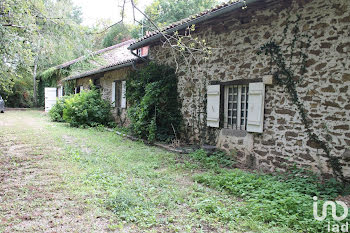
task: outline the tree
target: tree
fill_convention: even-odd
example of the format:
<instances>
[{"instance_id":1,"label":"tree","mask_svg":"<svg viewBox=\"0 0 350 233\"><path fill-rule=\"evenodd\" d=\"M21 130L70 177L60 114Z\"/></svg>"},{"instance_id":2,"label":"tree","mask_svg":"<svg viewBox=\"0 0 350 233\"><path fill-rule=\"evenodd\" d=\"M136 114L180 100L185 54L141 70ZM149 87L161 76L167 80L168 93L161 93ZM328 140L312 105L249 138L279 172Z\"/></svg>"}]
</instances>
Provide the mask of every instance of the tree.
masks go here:
<instances>
[{"instance_id":1,"label":"tree","mask_svg":"<svg viewBox=\"0 0 350 233\"><path fill-rule=\"evenodd\" d=\"M109 29L104 38L103 37L102 46L105 48L116 44L126 40L131 39L131 34L130 30L128 26L124 24L118 24Z\"/></svg>"},{"instance_id":2,"label":"tree","mask_svg":"<svg viewBox=\"0 0 350 233\"><path fill-rule=\"evenodd\" d=\"M31 73L31 67L33 55L31 48L31 44L28 40L29 36L35 31L35 27L31 26L35 23L35 18L31 13L31 6L29 2L22 0L7 0L0 3L0 55L1 59L0 64L0 95L6 97L13 92L12 89L17 81L22 79L25 76Z\"/></svg>"},{"instance_id":3,"label":"tree","mask_svg":"<svg viewBox=\"0 0 350 233\"><path fill-rule=\"evenodd\" d=\"M145 12L148 16L150 20L152 20L158 27L162 27L190 16L212 7L219 2L216 0L156 0L146 8ZM146 25L147 30L154 30L150 22L147 22Z\"/></svg>"},{"instance_id":4,"label":"tree","mask_svg":"<svg viewBox=\"0 0 350 233\"><path fill-rule=\"evenodd\" d=\"M0 57L2 58L0 64L0 94L6 98L10 104L14 105L25 106L30 105L31 99L35 100L36 74L48 68L88 53L92 50L91 35L88 34L88 28L81 26L81 12L79 8L74 7L71 0L59 0L61 1L47 0L28 1L22 0L5 0L0 3ZM19 103L19 99L26 99L27 103Z\"/></svg>"}]
</instances>

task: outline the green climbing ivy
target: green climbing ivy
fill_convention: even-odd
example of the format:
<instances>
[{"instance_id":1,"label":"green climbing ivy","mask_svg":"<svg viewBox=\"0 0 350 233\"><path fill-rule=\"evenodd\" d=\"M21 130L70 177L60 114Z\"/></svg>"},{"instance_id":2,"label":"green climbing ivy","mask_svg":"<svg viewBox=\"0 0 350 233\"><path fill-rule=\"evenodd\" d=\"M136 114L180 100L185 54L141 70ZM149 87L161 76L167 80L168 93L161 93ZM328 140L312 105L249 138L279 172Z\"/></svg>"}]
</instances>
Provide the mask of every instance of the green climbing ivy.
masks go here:
<instances>
[{"instance_id":1,"label":"green climbing ivy","mask_svg":"<svg viewBox=\"0 0 350 233\"><path fill-rule=\"evenodd\" d=\"M280 41L273 40L260 47L258 54L263 54L269 57L271 61L271 70L274 78L279 86L283 86L292 99L292 101L296 106L310 141L311 141L324 151L332 168L334 175L343 181L344 178L341 165L339 159L331 154L331 148L328 142L320 138L320 136L315 133L312 127L312 120L307 115L305 107L298 94L297 85L304 80L307 69L308 49L311 43L311 36L302 33L299 25L301 17L298 15L295 21L288 19L287 23L284 29L282 37ZM285 41L289 38L292 38L291 41ZM329 138L330 134L326 136ZM288 37L290 35L293 37Z\"/></svg>"}]
</instances>

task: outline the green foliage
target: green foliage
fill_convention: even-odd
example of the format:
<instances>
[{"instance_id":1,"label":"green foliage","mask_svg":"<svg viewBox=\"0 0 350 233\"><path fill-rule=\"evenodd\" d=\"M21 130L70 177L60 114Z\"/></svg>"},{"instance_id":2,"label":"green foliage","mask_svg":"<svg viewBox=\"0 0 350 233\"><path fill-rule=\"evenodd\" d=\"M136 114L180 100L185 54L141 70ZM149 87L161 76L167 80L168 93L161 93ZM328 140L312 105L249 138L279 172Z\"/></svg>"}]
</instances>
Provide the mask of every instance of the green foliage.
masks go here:
<instances>
[{"instance_id":1,"label":"green foliage","mask_svg":"<svg viewBox=\"0 0 350 233\"><path fill-rule=\"evenodd\" d=\"M87 91L83 91L78 94L76 94L69 98L65 101L65 107L63 111L63 119L72 126L75 127L93 126L102 125L110 125L113 120L111 113L111 107L110 103L102 98L98 90L94 90Z\"/></svg>"},{"instance_id":2,"label":"green foliage","mask_svg":"<svg viewBox=\"0 0 350 233\"><path fill-rule=\"evenodd\" d=\"M105 48L119 43L126 40L131 39L131 35L130 28L124 24L118 24L109 29L109 30L103 39L102 44L103 47Z\"/></svg>"},{"instance_id":3,"label":"green foliage","mask_svg":"<svg viewBox=\"0 0 350 233\"><path fill-rule=\"evenodd\" d=\"M217 152L210 154L208 154L205 150L201 149L189 154L189 156L192 160L200 162L201 165L207 168L211 168L228 167L232 167L235 163L235 161L234 161L227 156L224 152Z\"/></svg>"},{"instance_id":4,"label":"green foliage","mask_svg":"<svg viewBox=\"0 0 350 233\"><path fill-rule=\"evenodd\" d=\"M174 130L179 133L182 120L178 98L177 85L177 78L174 69L164 65L159 65L154 63L150 63L140 70L131 72L128 78L126 96L130 105L128 112L129 119L131 120L131 130L135 135L152 141L156 140L165 141L169 141L175 137Z\"/></svg>"},{"instance_id":5,"label":"green foliage","mask_svg":"<svg viewBox=\"0 0 350 233\"><path fill-rule=\"evenodd\" d=\"M338 223L333 220L329 212L328 217L324 222L320 222L314 219L313 214L313 196L317 195L326 199L332 199L340 193L329 193L329 189L335 191L339 184L331 181L327 184L316 184L316 181L310 178L296 177L285 180L287 177L276 177L269 175L255 174L236 169L232 170L222 169L216 173L210 172L197 175L193 177L197 182L202 183L219 190L223 190L235 196L243 198L246 204L239 209L239 215L247 217L257 221L261 221L267 223L272 226L286 226L297 231L306 232L323 232L326 227L325 223L329 221L334 224ZM319 201L319 206L323 205L323 201ZM338 212L343 208L337 208ZM345 220L349 221L350 217Z\"/></svg>"},{"instance_id":6,"label":"green foliage","mask_svg":"<svg viewBox=\"0 0 350 233\"><path fill-rule=\"evenodd\" d=\"M63 0L59 1L49 0L26 1L22 0L7 0L0 3L0 55L2 58L0 64L0 94L6 99L8 99L8 106L27 107L32 105L33 77L34 73L38 74L50 67L54 66L88 53L92 47L92 37L87 33L89 29L80 25L81 19L81 12L78 8L74 6L71 0ZM48 73L45 73L41 76L45 79L55 76L56 70L50 69ZM49 87L51 82L44 80L43 82L37 85L42 88ZM38 93L42 100L42 93Z\"/></svg>"},{"instance_id":7,"label":"green foliage","mask_svg":"<svg viewBox=\"0 0 350 233\"><path fill-rule=\"evenodd\" d=\"M270 57L271 63L275 69L273 76L279 85L283 86L291 98L293 103L298 109L301 121L305 128L310 141L314 143L325 152L325 156L328 160L335 176L344 181L344 177L341 164L338 157L331 155L331 149L327 140L322 138L313 131L312 124L312 120L307 115L306 110L297 90L297 85L302 82L307 71L308 48L310 47L311 42L311 38L308 34L303 34L299 24L301 17L298 15L296 21L288 21L285 27L284 32L280 41L273 40L261 46L258 54L264 54ZM287 38L292 38L291 41L286 42ZM328 131L327 134L325 138L329 138Z\"/></svg>"},{"instance_id":8,"label":"green foliage","mask_svg":"<svg viewBox=\"0 0 350 233\"><path fill-rule=\"evenodd\" d=\"M212 7L219 2L216 0L156 0L146 8L145 12L148 16L158 27L162 27L183 19L207 9ZM146 30L155 30L154 26L148 21L145 26L146 26Z\"/></svg>"},{"instance_id":9,"label":"green foliage","mask_svg":"<svg viewBox=\"0 0 350 233\"><path fill-rule=\"evenodd\" d=\"M65 96L57 100L56 104L53 106L49 112L49 116L52 121L57 122L63 122L63 113L65 106L65 101L70 98L73 98L70 96Z\"/></svg>"},{"instance_id":10,"label":"green foliage","mask_svg":"<svg viewBox=\"0 0 350 233\"><path fill-rule=\"evenodd\" d=\"M54 105L49 114L51 120L56 121L64 121L68 123L74 127L86 127L90 126L94 127L100 125L113 126L113 118L111 112L111 106L109 102L102 99L101 95L98 90L93 89L88 91L83 91L78 94L72 95L64 98L60 100Z\"/></svg>"}]
</instances>

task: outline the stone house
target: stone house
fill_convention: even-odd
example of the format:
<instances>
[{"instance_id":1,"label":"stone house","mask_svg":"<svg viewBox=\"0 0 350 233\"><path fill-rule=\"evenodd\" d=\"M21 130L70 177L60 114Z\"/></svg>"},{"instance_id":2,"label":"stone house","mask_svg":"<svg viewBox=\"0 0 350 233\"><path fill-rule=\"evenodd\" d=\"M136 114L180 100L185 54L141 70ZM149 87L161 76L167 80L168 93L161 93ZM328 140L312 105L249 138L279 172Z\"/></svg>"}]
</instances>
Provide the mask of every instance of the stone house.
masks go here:
<instances>
[{"instance_id":1,"label":"stone house","mask_svg":"<svg viewBox=\"0 0 350 233\"><path fill-rule=\"evenodd\" d=\"M148 52L147 47L138 51L138 57L131 53L127 48L135 40L129 40L124 42L117 44L99 51L97 56L104 62L97 63L94 61L89 61L94 63L93 68L78 72L67 77L59 81L58 86L58 92L57 97L59 98L64 95L64 83L72 82L74 86L74 92L79 93L80 91L89 89L92 82L101 92L103 98L112 102L112 112L116 122L122 125L128 122L126 116L126 110L127 104L125 96L126 84L126 77L131 70L135 69L141 65L142 61L141 57L146 57Z\"/></svg>"},{"instance_id":2,"label":"stone house","mask_svg":"<svg viewBox=\"0 0 350 233\"><path fill-rule=\"evenodd\" d=\"M349 157L350 137L350 2L343 0L330 1L326 0L246 0L246 6L241 2L231 2L220 5L212 9L172 24L161 31L152 32L133 43L129 48L131 52L149 45L149 58L159 63L164 63L177 68L179 81L178 85L185 125L185 133L190 142L212 144L229 152L239 160L254 168L272 172L277 168L284 169L289 165L296 164L326 175L333 173L329 162L320 146L309 139L297 108L283 86L277 85L273 79L270 61L267 56L256 54L260 47L283 33L288 18L294 20L300 15L299 24L304 32L312 37L308 55L306 77L297 88L298 93L312 122L312 130L324 140L329 141L332 156L339 158L344 176L350 177L350 164L346 161ZM205 41L212 49L211 54L206 60L201 52L188 57L190 66L180 62L179 55L172 55L171 47L167 49L164 35L171 35L175 32L183 33L191 24L196 26L192 36Z\"/></svg>"}]
</instances>

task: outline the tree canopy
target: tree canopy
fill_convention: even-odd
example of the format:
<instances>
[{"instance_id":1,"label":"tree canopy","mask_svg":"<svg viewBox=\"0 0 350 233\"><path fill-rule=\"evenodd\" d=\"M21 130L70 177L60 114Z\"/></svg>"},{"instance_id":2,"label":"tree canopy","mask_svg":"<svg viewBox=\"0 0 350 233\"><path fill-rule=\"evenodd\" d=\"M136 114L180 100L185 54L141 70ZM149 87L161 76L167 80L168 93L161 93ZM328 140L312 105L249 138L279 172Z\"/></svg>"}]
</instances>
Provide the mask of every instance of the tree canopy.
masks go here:
<instances>
[{"instance_id":1,"label":"tree canopy","mask_svg":"<svg viewBox=\"0 0 350 233\"><path fill-rule=\"evenodd\" d=\"M81 12L79 8L74 7L71 0L62 0L58 1L50 0L38 0L34 1L18 0L5 0L0 3L0 54L1 58L0 67L0 94L8 101L8 105L30 106L33 95L33 74L38 73L44 70L87 53L92 50L91 36L88 33L88 28L81 26Z\"/></svg>"},{"instance_id":2,"label":"tree canopy","mask_svg":"<svg viewBox=\"0 0 350 233\"><path fill-rule=\"evenodd\" d=\"M162 27L185 18L209 8L213 7L213 6L219 2L216 0L154 0L153 3L146 8L145 12L148 16L158 27ZM150 22L146 22L146 30L154 30Z\"/></svg>"}]
</instances>

